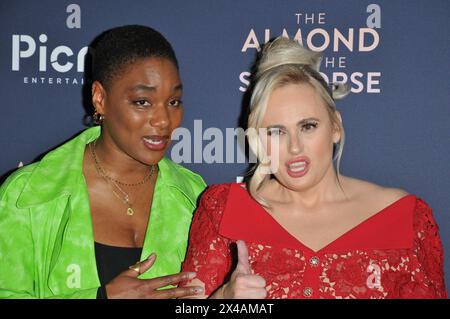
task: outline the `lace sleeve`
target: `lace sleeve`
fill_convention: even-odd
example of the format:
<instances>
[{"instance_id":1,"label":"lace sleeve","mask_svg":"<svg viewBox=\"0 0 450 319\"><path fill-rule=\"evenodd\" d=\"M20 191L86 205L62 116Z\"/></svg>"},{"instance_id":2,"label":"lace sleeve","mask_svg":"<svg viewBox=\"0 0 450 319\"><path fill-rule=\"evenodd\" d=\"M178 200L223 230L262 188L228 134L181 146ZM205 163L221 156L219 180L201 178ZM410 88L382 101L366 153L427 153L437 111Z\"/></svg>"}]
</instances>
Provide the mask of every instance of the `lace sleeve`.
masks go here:
<instances>
[{"instance_id":1,"label":"lace sleeve","mask_svg":"<svg viewBox=\"0 0 450 319\"><path fill-rule=\"evenodd\" d=\"M189 245L186 258L183 264L183 271L192 271L197 273L197 279L201 280L205 285L205 294L209 296L213 292L222 285L226 276L230 270L232 260L229 246L231 241L223 236L219 235L219 225L225 208L226 200L230 187L228 183L224 185L216 185L209 188L202 196L199 206L195 212L190 232ZM185 286L189 282L182 282L179 286Z\"/></svg>"},{"instance_id":2,"label":"lace sleeve","mask_svg":"<svg viewBox=\"0 0 450 319\"><path fill-rule=\"evenodd\" d=\"M434 219L431 208L423 201L418 199L415 210L414 225L417 254L419 263L418 268L422 275L423 281L420 296L416 296L414 297L427 298L448 298L447 292L445 287L443 265L443 254L442 245L439 234L439 229Z\"/></svg>"}]
</instances>

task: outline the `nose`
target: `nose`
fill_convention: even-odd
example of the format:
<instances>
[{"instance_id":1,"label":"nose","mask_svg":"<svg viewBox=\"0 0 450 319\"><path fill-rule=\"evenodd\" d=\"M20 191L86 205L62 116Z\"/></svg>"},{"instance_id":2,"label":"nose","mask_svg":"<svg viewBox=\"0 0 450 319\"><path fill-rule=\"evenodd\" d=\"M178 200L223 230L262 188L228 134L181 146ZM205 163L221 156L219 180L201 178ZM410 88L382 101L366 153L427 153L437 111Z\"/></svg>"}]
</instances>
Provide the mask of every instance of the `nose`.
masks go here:
<instances>
[{"instance_id":1,"label":"nose","mask_svg":"<svg viewBox=\"0 0 450 319\"><path fill-rule=\"evenodd\" d=\"M303 146L302 137L298 134L291 134L289 137L289 152L294 155L301 153Z\"/></svg>"},{"instance_id":2,"label":"nose","mask_svg":"<svg viewBox=\"0 0 450 319\"><path fill-rule=\"evenodd\" d=\"M168 127L170 123L170 119L168 111L166 107L164 106L160 105L155 108L155 109L151 116L150 121L151 126L159 128L166 128Z\"/></svg>"}]
</instances>

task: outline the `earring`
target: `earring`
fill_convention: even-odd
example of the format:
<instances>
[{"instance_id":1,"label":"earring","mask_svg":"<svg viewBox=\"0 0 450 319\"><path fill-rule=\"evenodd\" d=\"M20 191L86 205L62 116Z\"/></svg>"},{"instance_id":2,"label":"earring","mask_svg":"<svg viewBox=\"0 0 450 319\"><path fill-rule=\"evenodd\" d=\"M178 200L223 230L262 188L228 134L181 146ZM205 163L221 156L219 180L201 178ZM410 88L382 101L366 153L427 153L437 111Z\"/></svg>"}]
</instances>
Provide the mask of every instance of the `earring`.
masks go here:
<instances>
[{"instance_id":1,"label":"earring","mask_svg":"<svg viewBox=\"0 0 450 319\"><path fill-rule=\"evenodd\" d=\"M101 125L103 123L104 119L105 118L103 114L98 113L96 109L93 115L92 114L93 123L97 125Z\"/></svg>"}]
</instances>

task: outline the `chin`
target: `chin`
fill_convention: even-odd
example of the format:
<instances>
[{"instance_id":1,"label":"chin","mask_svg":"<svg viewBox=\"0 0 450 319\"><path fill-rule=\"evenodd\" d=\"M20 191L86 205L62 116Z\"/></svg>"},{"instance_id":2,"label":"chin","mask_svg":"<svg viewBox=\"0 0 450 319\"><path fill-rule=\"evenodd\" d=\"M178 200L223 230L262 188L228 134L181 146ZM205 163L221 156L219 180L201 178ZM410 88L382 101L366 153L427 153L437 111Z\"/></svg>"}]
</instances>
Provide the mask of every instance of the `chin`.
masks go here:
<instances>
[{"instance_id":1,"label":"chin","mask_svg":"<svg viewBox=\"0 0 450 319\"><path fill-rule=\"evenodd\" d=\"M152 154L148 154L148 153L143 156L139 156L139 157L135 159L137 160L143 164L148 166L152 165L156 165L164 157L165 153L166 152L152 152Z\"/></svg>"},{"instance_id":2,"label":"chin","mask_svg":"<svg viewBox=\"0 0 450 319\"><path fill-rule=\"evenodd\" d=\"M302 185L294 184L290 183L292 184L286 184L285 187L293 191L300 192L302 192L307 190L311 187L308 185Z\"/></svg>"},{"instance_id":3,"label":"chin","mask_svg":"<svg viewBox=\"0 0 450 319\"><path fill-rule=\"evenodd\" d=\"M164 154L165 153L161 154L161 156L150 158L152 159L147 159L147 161L145 163L150 166L151 165L156 165L163 159L164 155Z\"/></svg>"},{"instance_id":4,"label":"chin","mask_svg":"<svg viewBox=\"0 0 450 319\"><path fill-rule=\"evenodd\" d=\"M158 150L151 150L147 148L143 151L145 152L140 152L139 156L141 160L141 162L146 164L147 165L154 165L158 163L166 154L169 145L167 145L164 149Z\"/></svg>"},{"instance_id":5,"label":"chin","mask_svg":"<svg viewBox=\"0 0 450 319\"><path fill-rule=\"evenodd\" d=\"M278 182L284 187L290 190L299 192L307 190L312 187L312 184L303 177L301 178L294 178L288 175L284 176L283 175L281 179L277 178Z\"/></svg>"}]
</instances>

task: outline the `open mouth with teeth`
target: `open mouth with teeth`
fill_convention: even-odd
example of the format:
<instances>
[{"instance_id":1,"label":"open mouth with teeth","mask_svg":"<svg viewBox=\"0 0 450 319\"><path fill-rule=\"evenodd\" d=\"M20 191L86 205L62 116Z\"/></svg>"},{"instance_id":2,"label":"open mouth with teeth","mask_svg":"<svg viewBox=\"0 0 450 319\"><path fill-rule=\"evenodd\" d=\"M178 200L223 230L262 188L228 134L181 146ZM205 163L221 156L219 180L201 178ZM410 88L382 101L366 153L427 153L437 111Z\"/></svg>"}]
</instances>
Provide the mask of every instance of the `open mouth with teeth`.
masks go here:
<instances>
[{"instance_id":1,"label":"open mouth with teeth","mask_svg":"<svg viewBox=\"0 0 450 319\"><path fill-rule=\"evenodd\" d=\"M160 150L164 149L167 146L168 142L168 138L166 137L155 137L151 136L153 137L144 137L143 140L146 147L152 150Z\"/></svg>"},{"instance_id":2,"label":"open mouth with teeth","mask_svg":"<svg viewBox=\"0 0 450 319\"><path fill-rule=\"evenodd\" d=\"M286 166L288 175L295 178L304 176L308 171L309 167L309 162L306 158L304 159L300 159L289 161Z\"/></svg>"},{"instance_id":3,"label":"open mouth with teeth","mask_svg":"<svg viewBox=\"0 0 450 319\"><path fill-rule=\"evenodd\" d=\"M293 172L300 172L305 170L306 168L307 163L305 162L296 162L289 165L289 169Z\"/></svg>"},{"instance_id":4,"label":"open mouth with teeth","mask_svg":"<svg viewBox=\"0 0 450 319\"><path fill-rule=\"evenodd\" d=\"M165 141L161 139L160 140L152 139L144 138L145 141L153 145L159 145L163 143Z\"/></svg>"}]
</instances>

